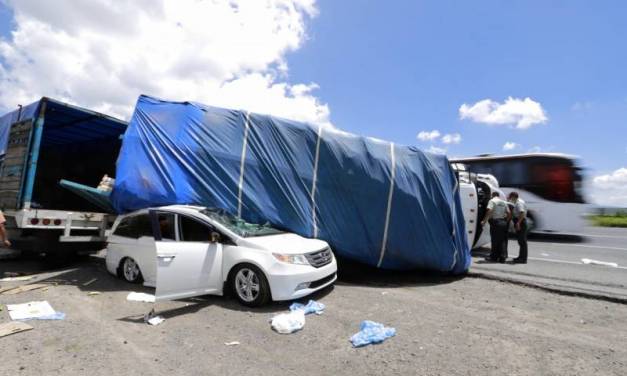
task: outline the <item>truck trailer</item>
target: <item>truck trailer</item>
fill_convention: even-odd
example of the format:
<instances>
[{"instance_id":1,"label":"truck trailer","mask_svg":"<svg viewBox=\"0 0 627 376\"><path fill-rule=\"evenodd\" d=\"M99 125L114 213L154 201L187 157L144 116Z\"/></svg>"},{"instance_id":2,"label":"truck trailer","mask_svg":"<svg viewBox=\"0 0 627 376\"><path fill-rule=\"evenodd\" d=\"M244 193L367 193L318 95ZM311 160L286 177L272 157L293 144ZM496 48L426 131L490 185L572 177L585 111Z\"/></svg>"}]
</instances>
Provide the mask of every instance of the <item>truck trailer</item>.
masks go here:
<instances>
[{"instance_id":1,"label":"truck trailer","mask_svg":"<svg viewBox=\"0 0 627 376\"><path fill-rule=\"evenodd\" d=\"M105 174L113 175L123 133L128 123L113 117L44 97L30 105L22 106L0 117L0 207L5 215L8 235L15 248L27 252L43 253L60 257L78 250L85 251L103 249L105 240L104 233L110 220L106 211L61 186L58 181L65 179L96 186Z\"/></svg>"}]
</instances>

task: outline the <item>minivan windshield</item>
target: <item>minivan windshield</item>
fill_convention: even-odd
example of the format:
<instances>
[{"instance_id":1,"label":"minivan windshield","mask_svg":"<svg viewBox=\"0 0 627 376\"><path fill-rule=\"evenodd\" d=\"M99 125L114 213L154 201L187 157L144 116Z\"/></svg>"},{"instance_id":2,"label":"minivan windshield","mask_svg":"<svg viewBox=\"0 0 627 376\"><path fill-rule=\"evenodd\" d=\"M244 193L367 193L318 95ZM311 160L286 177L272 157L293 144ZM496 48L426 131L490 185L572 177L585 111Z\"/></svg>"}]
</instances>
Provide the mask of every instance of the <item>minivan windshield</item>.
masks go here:
<instances>
[{"instance_id":1,"label":"minivan windshield","mask_svg":"<svg viewBox=\"0 0 627 376\"><path fill-rule=\"evenodd\" d=\"M252 237L272 235L284 233L284 232L274 228L268 223L262 224L255 224L249 223L220 209L203 209L201 213L218 222L234 233L242 237Z\"/></svg>"}]
</instances>

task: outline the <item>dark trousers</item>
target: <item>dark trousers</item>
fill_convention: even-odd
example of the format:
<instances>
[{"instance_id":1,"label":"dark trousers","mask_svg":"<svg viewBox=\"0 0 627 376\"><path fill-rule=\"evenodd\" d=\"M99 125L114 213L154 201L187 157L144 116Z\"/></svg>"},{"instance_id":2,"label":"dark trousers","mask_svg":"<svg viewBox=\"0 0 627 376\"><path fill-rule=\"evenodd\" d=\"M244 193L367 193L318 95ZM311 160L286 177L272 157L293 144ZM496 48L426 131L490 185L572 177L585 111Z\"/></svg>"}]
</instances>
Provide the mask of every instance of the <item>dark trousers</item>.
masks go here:
<instances>
[{"instance_id":1,"label":"dark trousers","mask_svg":"<svg viewBox=\"0 0 627 376\"><path fill-rule=\"evenodd\" d=\"M523 220L520 227L520 230L516 230L516 234L519 247L519 254L517 259L523 261L527 261L528 254L527 237L527 225L526 220Z\"/></svg>"},{"instance_id":2,"label":"dark trousers","mask_svg":"<svg viewBox=\"0 0 627 376\"><path fill-rule=\"evenodd\" d=\"M490 219L491 251L490 258L495 261L499 260L503 260L507 258L507 250L506 246L507 238L507 221L504 219Z\"/></svg>"}]
</instances>

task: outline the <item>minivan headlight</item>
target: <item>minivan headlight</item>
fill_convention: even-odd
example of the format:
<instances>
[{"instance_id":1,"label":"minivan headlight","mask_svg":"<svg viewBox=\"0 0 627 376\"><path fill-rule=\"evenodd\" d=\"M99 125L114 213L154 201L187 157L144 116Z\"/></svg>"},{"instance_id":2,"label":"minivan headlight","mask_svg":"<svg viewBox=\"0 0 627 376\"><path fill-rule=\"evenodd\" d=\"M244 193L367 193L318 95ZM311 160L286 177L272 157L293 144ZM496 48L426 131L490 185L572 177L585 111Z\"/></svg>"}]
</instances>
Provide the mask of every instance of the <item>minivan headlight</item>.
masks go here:
<instances>
[{"instance_id":1,"label":"minivan headlight","mask_svg":"<svg viewBox=\"0 0 627 376\"><path fill-rule=\"evenodd\" d=\"M288 254L272 253L273 256L279 261L291 264L304 265L310 265L305 255L301 254Z\"/></svg>"}]
</instances>

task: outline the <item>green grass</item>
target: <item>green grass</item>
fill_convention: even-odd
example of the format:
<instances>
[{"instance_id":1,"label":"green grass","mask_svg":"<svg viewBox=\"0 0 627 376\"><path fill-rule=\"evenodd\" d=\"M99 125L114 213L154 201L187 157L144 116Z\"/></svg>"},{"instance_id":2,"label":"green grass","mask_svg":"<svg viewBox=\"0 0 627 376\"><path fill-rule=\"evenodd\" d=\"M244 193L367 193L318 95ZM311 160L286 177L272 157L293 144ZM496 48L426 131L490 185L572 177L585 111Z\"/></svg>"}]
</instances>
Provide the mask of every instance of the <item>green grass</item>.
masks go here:
<instances>
[{"instance_id":1,"label":"green grass","mask_svg":"<svg viewBox=\"0 0 627 376\"><path fill-rule=\"evenodd\" d=\"M623 227L627 228L627 214L618 214L614 215L602 215L592 216L592 220L593 224L597 226L610 227Z\"/></svg>"}]
</instances>

